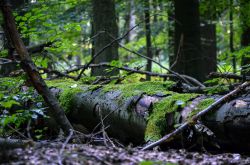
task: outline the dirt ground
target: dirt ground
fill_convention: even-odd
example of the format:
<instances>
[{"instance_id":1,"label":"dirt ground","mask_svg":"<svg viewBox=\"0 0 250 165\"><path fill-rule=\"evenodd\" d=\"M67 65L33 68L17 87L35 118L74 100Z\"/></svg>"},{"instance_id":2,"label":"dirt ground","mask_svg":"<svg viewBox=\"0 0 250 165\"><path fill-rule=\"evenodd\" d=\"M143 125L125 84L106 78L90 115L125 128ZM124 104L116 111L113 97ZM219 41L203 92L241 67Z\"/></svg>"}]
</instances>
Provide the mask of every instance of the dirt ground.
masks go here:
<instances>
[{"instance_id":1,"label":"dirt ground","mask_svg":"<svg viewBox=\"0 0 250 165\"><path fill-rule=\"evenodd\" d=\"M0 164L11 164L15 165L28 164L44 165L49 164L54 164L77 165L84 164L97 165L101 164L108 165L117 164L128 165L132 165L136 164L143 165L165 164L169 165L178 164L191 165L202 164L206 165L229 164L250 164L250 157L244 156L240 154L234 153L213 154L196 152L188 152L185 150L175 150L171 149L167 151L163 152L155 151L139 151L138 149L130 148L121 148L91 145L83 144L84 145L75 144L71 144L63 145L63 143L46 143L46 144L34 147L28 147L25 149L17 149L6 151L0 151Z\"/></svg>"}]
</instances>

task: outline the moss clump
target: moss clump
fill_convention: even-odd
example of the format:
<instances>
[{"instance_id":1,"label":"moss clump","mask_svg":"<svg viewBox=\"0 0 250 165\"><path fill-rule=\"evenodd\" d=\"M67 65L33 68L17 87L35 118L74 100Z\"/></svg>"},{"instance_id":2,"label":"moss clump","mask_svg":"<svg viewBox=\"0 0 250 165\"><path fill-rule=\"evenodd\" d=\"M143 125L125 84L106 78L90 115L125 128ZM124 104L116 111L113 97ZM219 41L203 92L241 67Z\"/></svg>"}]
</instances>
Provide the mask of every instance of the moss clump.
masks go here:
<instances>
[{"instance_id":1,"label":"moss clump","mask_svg":"<svg viewBox=\"0 0 250 165\"><path fill-rule=\"evenodd\" d=\"M71 88L64 90L60 95L59 100L60 104L61 104L65 111L65 113L69 113L74 105L73 106L74 102L73 104L74 97L77 93L82 92L82 89L78 88Z\"/></svg>"},{"instance_id":2,"label":"moss clump","mask_svg":"<svg viewBox=\"0 0 250 165\"><path fill-rule=\"evenodd\" d=\"M75 81L71 79L58 79L54 80L46 81L47 85L51 87L55 87L60 89L62 90L61 94L60 92L59 101L62 107L64 108L65 112L65 113L69 113L71 110L73 105L74 95L76 95L78 93L83 91L84 90L80 87L84 86L79 84L81 83Z\"/></svg>"},{"instance_id":3,"label":"moss clump","mask_svg":"<svg viewBox=\"0 0 250 165\"><path fill-rule=\"evenodd\" d=\"M153 111L148 119L145 135L145 139L146 141L151 140L155 141L161 138L163 134L164 134L169 131L166 124L166 117L165 117L168 113L172 113L176 111L180 105L183 107L191 100L198 96L198 94L187 94L171 93L173 94L169 96L154 104L154 106Z\"/></svg>"},{"instance_id":4,"label":"moss clump","mask_svg":"<svg viewBox=\"0 0 250 165\"><path fill-rule=\"evenodd\" d=\"M164 82L158 81L153 82L151 81L145 81L147 82L142 82L127 84L108 85L104 86L103 89L103 93L109 92L112 91L117 91L117 90L121 91L121 97L126 98L137 95L139 95L142 93L144 93L148 95L153 95L158 93L162 93L167 94L170 92L166 90L174 84L174 82L168 81Z\"/></svg>"},{"instance_id":5,"label":"moss clump","mask_svg":"<svg viewBox=\"0 0 250 165\"><path fill-rule=\"evenodd\" d=\"M71 79L56 79L54 80L47 80L46 83L49 87L55 87L61 89L67 89L72 87L73 86L77 86L81 84L77 81L75 81Z\"/></svg>"}]
</instances>

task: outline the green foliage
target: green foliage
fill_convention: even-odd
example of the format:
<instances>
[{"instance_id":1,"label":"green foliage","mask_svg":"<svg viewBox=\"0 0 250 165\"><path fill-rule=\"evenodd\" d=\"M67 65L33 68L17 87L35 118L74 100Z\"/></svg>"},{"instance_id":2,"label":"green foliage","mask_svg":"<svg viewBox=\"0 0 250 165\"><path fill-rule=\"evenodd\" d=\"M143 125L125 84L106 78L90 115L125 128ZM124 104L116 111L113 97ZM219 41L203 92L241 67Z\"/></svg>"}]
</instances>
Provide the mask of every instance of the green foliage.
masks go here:
<instances>
[{"instance_id":1,"label":"green foliage","mask_svg":"<svg viewBox=\"0 0 250 165\"><path fill-rule=\"evenodd\" d=\"M60 94L59 101L61 103L62 107L64 107L65 112L68 113L71 111L72 107L74 107L73 103L74 97L78 92L82 92L82 91L79 87L75 86L72 88L64 89L62 93Z\"/></svg>"},{"instance_id":2,"label":"green foliage","mask_svg":"<svg viewBox=\"0 0 250 165\"><path fill-rule=\"evenodd\" d=\"M13 78L0 78L0 92L1 90L0 97L0 134L2 134L13 130L9 130L9 126L10 126L16 129L20 128L23 124L27 123L30 119L36 120L39 116L46 117L43 104L41 101L41 96L40 98L37 94L35 97L34 93L34 89L24 86L24 81L23 77L17 77Z\"/></svg>"}]
</instances>

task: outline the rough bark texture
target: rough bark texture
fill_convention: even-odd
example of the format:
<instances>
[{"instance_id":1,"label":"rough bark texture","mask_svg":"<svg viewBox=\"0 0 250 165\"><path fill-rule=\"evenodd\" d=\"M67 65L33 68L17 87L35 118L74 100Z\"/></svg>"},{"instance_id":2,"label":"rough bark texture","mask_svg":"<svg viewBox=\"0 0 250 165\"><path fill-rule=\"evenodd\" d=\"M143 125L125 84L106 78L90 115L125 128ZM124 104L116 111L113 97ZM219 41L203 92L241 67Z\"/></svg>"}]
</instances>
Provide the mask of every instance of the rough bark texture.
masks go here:
<instances>
[{"instance_id":1,"label":"rough bark texture","mask_svg":"<svg viewBox=\"0 0 250 165\"><path fill-rule=\"evenodd\" d=\"M199 54L204 57L202 57L203 69L203 73L206 77L202 80L207 80L207 75L212 72L216 72L217 68L217 56L216 37L216 25L214 24L205 24L199 28L201 28L201 40L202 54Z\"/></svg>"},{"instance_id":2,"label":"rough bark texture","mask_svg":"<svg viewBox=\"0 0 250 165\"><path fill-rule=\"evenodd\" d=\"M54 95L53 96L45 82L40 75L35 65L29 55L28 51L25 46L17 30L11 8L10 7L9 2L8 4L6 0L1 2L1 7L4 19L4 22L11 40L16 50L20 57L21 62L21 66L27 74L29 76L30 80L35 88L38 92L38 93L42 95L43 98L50 108L51 109L50 114L51 112L52 116L60 126L66 134L69 134L72 127L68 120Z\"/></svg>"},{"instance_id":3,"label":"rough bark texture","mask_svg":"<svg viewBox=\"0 0 250 165\"><path fill-rule=\"evenodd\" d=\"M92 0L93 12L93 29L94 35L98 35L94 40L94 52L96 53L98 52L104 47L108 44L112 42L113 40L110 36L110 35L114 38L118 38L118 28L116 20L115 5L115 4L114 0ZM113 45L108 48L99 56L95 59L94 63L109 62L113 60L118 60L118 45L119 44L115 43ZM107 68L103 67L105 68L96 68L92 70L92 74L96 76L101 75L114 75L118 73L118 71L116 70L110 73L108 73L104 70Z\"/></svg>"},{"instance_id":4,"label":"rough bark texture","mask_svg":"<svg viewBox=\"0 0 250 165\"><path fill-rule=\"evenodd\" d=\"M150 1L148 0L144 0L144 7L145 23L146 39L147 56L148 57L151 59L153 58L152 48L151 37L151 33L150 16ZM147 71L151 72L152 70L152 62L151 60L147 60L146 71ZM150 80L151 77L147 75L146 78L146 80Z\"/></svg>"},{"instance_id":5,"label":"rough bark texture","mask_svg":"<svg viewBox=\"0 0 250 165\"><path fill-rule=\"evenodd\" d=\"M197 113L212 104L211 99L217 100L221 96L208 96L189 94L180 94L165 90L168 88L165 84L152 85L153 92L148 91L144 83L138 84L130 84L119 89L118 85L101 86L97 85L80 87L75 94L65 96L71 100L67 106L70 111L68 115L71 121L76 124L81 124L87 128L90 133L94 128L99 129L101 125L101 119L103 119L105 127L109 126L106 131L112 137L118 138L125 143L131 142L137 144L143 143L148 133L149 123L155 120L155 125L150 129L159 129L161 136L174 129L174 126L183 122L189 120L189 116ZM247 149L250 145L250 134L248 130L250 129L250 101L249 96L242 96L225 104L215 112L210 113L201 119L205 129L208 128L217 136L214 138L195 131L192 127L184 131L182 138L178 136L177 141L174 145L180 147L190 147L198 142L201 134L203 139L209 139L197 144L211 147L216 142L223 148L229 148L237 150L242 149ZM192 141L188 138L191 129L193 132ZM129 92L129 96L124 97L125 92ZM134 88L132 93L129 88ZM147 140L154 140L148 137ZM133 87L138 85L138 89ZM202 131L206 133L210 131ZM156 132L157 130L152 130Z\"/></svg>"},{"instance_id":6,"label":"rough bark texture","mask_svg":"<svg viewBox=\"0 0 250 165\"><path fill-rule=\"evenodd\" d=\"M143 142L145 129L146 125L144 118L136 113L132 108L138 100L137 99L141 96L133 97L129 98L125 100L118 99L121 91L110 92L103 94L100 88L99 90L90 91L79 93L75 96L73 104L75 105L72 111L71 110L70 118L74 123L81 124L87 127L90 132L99 124L96 130L100 129L101 118L105 119L104 120L104 125L109 127L107 130L110 136L117 138L123 142L127 143L132 142L138 144Z\"/></svg>"},{"instance_id":7,"label":"rough bark texture","mask_svg":"<svg viewBox=\"0 0 250 165\"><path fill-rule=\"evenodd\" d=\"M202 66L203 59L201 53L201 47L200 30L199 7L199 0L175 0L175 56L175 60L176 64L173 68L173 70L181 74L192 76L200 81L204 80L206 75L203 71L203 64ZM181 49L179 48L182 40L181 37L183 37L183 43Z\"/></svg>"}]
</instances>

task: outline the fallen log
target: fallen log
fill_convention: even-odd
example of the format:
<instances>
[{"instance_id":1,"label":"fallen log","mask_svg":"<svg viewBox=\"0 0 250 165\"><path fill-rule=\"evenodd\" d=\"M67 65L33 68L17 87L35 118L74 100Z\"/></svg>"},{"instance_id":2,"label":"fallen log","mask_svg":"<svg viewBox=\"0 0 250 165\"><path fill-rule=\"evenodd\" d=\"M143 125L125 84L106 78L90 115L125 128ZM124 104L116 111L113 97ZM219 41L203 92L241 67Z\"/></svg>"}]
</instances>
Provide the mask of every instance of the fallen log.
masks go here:
<instances>
[{"instance_id":1,"label":"fallen log","mask_svg":"<svg viewBox=\"0 0 250 165\"><path fill-rule=\"evenodd\" d=\"M108 127L106 131L109 135L118 139L125 143L131 142L135 144L141 144L147 141L154 141L158 140L166 134L172 131L182 123L188 120L193 116L213 103L221 97L219 96L209 96L198 94L181 94L169 90L173 86L174 82L146 82L130 84L112 85L82 85L73 81L71 82L67 81L50 82L49 85L63 89L59 94L59 99L62 105L66 108L68 117L72 123L83 125L91 132L101 126L101 123ZM250 147L250 116L250 99L246 94L226 103L220 108L216 112L210 113L199 119L202 126L210 131L217 138L213 138L214 142L219 144L223 148L233 148L238 150L247 149ZM186 148L193 145L198 142L194 140L199 138L188 139L192 133L194 137L199 134L194 128L188 128L179 138L179 143ZM204 141L205 145L209 145Z\"/></svg>"}]
</instances>

